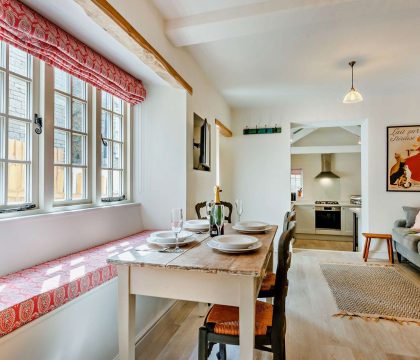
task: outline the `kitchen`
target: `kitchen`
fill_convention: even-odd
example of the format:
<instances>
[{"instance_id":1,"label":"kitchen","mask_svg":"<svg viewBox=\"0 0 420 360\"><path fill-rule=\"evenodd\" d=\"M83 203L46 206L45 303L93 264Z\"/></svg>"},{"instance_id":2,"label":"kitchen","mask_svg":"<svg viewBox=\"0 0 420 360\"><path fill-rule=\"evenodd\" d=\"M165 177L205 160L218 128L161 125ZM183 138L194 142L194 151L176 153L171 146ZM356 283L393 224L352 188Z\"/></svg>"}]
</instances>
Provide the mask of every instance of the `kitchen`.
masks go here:
<instances>
[{"instance_id":1,"label":"kitchen","mask_svg":"<svg viewBox=\"0 0 420 360\"><path fill-rule=\"evenodd\" d=\"M296 124L292 126L291 151L291 193L292 207L296 211L297 225L295 248L339 250L344 251L357 251L361 204L361 166L360 143L360 126L342 127L303 127Z\"/></svg>"}]
</instances>

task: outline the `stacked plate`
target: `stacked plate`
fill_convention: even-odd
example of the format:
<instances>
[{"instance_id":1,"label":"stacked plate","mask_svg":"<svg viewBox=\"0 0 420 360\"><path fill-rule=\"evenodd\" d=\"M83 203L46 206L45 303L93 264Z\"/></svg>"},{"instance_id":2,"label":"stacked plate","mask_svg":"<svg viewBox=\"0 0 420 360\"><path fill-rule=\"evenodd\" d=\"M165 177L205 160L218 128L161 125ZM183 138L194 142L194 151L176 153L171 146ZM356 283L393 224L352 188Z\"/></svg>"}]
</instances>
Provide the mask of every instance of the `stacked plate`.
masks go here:
<instances>
[{"instance_id":1,"label":"stacked plate","mask_svg":"<svg viewBox=\"0 0 420 360\"><path fill-rule=\"evenodd\" d=\"M176 246L176 237L174 231L159 231L151 234L147 240L148 243L153 244L160 246L167 247ZM181 231L178 236L178 245L183 246L192 242L196 239L193 233L189 231Z\"/></svg>"},{"instance_id":2,"label":"stacked plate","mask_svg":"<svg viewBox=\"0 0 420 360\"><path fill-rule=\"evenodd\" d=\"M241 221L243 222L239 222L232 226L233 229L239 232L244 233L261 233L271 229L270 225L264 222L258 221Z\"/></svg>"},{"instance_id":3,"label":"stacked plate","mask_svg":"<svg viewBox=\"0 0 420 360\"><path fill-rule=\"evenodd\" d=\"M197 220L191 220L185 221L184 226L185 229L190 231L199 232L204 232L209 230L209 220L207 219L199 219Z\"/></svg>"},{"instance_id":4,"label":"stacked plate","mask_svg":"<svg viewBox=\"0 0 420 360\"><path fill-rule=\"evenodd\" d=\"M207 245L211 248L222 252L229 253L241 253L248 252L256 250L262 246L261 242L255 237L244 235L221 235L214 238L207 242Z\"/></svg>"}]
</instances>

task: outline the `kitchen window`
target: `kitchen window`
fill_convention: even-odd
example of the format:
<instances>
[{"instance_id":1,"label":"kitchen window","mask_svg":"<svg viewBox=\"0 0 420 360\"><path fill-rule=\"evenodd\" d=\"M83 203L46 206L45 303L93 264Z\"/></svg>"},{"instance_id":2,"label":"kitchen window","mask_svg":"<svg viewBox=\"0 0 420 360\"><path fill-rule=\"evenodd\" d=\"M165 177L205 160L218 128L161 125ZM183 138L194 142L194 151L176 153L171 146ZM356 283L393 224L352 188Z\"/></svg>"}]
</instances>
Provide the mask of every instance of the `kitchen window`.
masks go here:
<instances>
[{"instance_id":1,"label":"kitchen window","mask_svg":"<svg viewBox=\"0 0 420 360\"><path fill-rule=\"evenodd\" d=\"M291 172L291 192L297 194L297 196L302 197L303 195L303 169L292 169Z\"/></svg>"}]
</instances>

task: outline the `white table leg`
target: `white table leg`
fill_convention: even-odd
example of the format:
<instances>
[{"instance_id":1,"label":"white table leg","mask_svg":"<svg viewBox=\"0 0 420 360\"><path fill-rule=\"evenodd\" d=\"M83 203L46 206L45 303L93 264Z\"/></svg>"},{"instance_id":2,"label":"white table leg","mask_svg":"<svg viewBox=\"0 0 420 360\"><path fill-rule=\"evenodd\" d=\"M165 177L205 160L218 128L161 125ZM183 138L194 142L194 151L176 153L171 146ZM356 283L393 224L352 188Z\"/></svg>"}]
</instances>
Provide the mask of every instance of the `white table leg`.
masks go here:
<instances>
[{"instance_id":1,"label":"white table leg","mask_svg":"<svg viewBox=\"0 0 420 360\"><path fill-rule=\"evenodd\" d=\"M136 296L131 294L130 293L130 285L129 281L130 277L129 272L129 266L123 265L117 266L118 274L118 322L119 344L119 360L135 360L135 314Z\"/></svg>"},{"instance_id":2,"label":"white table leg","mask_svg":"<svg viewBox=\"0 0 420 360\"><path fill-rule=\"evenodd\" d=\"M254 338L255 320L255 303L256 299L254 278L250 277L245 277L241 279L240 288L240 304L239 308L240 328L240 360L253 360L254 345L255 337Z\"/></svg>"}]
</instances>

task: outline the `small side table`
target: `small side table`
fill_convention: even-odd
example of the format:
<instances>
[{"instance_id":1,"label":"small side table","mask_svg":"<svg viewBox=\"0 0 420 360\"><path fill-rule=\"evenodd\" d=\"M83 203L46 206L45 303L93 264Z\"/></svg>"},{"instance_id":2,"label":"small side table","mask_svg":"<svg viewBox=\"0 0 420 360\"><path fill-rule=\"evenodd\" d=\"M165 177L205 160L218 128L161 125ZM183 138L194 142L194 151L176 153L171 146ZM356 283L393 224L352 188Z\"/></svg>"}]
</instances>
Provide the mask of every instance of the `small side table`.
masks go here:
<instances>
[{"instance_id":1,"label":"small side table","mask_svg":"<svg viewBox=\"0 0 420 360\"><path fill-rule=\"evenodd\" d=\"M363 253L363 258L365 262L368 260L369 251L371 242L371 239L375 238L376 239L383 239L387 241L387 245L389 261L393 264L394 262L393 248L392 241L392 235L390 234L381 234L367 233L363 233L363 235L366 238Z\"/></svg>"}]
</instances>

